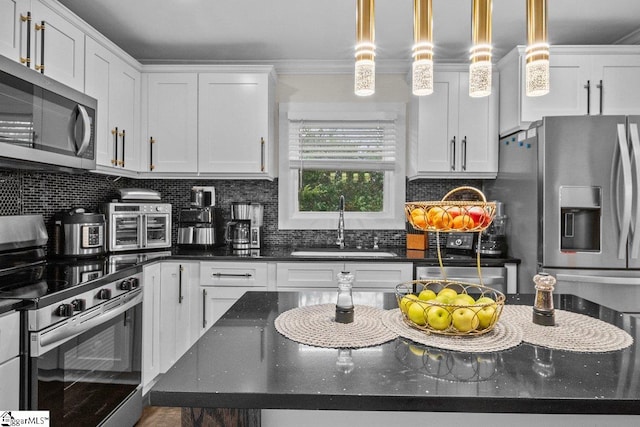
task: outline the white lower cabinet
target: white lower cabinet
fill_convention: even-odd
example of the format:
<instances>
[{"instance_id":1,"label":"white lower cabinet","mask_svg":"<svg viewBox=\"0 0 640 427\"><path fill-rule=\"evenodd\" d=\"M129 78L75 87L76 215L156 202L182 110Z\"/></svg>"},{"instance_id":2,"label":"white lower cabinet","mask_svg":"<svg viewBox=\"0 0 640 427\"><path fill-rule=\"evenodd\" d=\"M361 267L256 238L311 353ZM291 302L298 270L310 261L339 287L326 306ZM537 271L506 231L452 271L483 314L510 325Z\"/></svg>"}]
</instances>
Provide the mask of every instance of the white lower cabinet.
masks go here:
<instances>
[{"instance_id":1,"label":"white lower cabinet","mask_svg":"<svg viewBox=\"0 0 640 427\"><path fill-rule=\"evenodd\" d=\"M196 339L195 335L192 331L191 313L194 308L192 294L198 285L199 262L186 262L166 261L161 263L160 300L160 346L161 350L160 357L160 372L164 373L187 351Z\"/></svg>"},{"instance_id":2,"label":"white lower cabinet","mask_svg":"<svg viewBox=\"0 0 640 427\"><path fill-rule=\"evenodd\" d=\"M282 291L300 291L305 290L332 291L337 289L337 274L342 271L348 271L354 275L354 291L385 291L392 292L395 286L402 282L412 280L413 274L413 263L347 262L280 262L276 267L277 290Z\"/></svg>"},{"instance_id":3,"label":"white lower cabinet","mask_svg":"<svg viewBox=\"0 0 640 427\"><path fill-rule=\"evenodd\" d=\"M20 380L20 360L19 356L20 330L20 317L18 312L12 312L4 315L0 315L0 378L2 378L2 387L0 387L0 409L5 410L19 410Z\"/></svg>"},{"instance_id":4,"label":"white lower cabinet","mask_svg":"<svg viewBox=\"0 0 640 427\"><path fill-rule=\"evenodd\" d=\"M268 278L266 262L225 262L202 262L200 266L200 283L199 296L195 299L199 300L199 309L192 311L199 313L199 318L195 320L200 335L205 333L246 291L266 291Z\"/></svg>"},{"instance_id":5,"label":"white lower cabinet","mask_svg":"<svg viewBox=\"0 0 640 427\"><path fill-rule=\"evenodd\" d=\"M142 334L142 375L143 395L148 391L153 381L160 373L160 289L161 267L161 263L155 263L144 267L143 272L143 311Z\"/></svg>"}]
</instances>

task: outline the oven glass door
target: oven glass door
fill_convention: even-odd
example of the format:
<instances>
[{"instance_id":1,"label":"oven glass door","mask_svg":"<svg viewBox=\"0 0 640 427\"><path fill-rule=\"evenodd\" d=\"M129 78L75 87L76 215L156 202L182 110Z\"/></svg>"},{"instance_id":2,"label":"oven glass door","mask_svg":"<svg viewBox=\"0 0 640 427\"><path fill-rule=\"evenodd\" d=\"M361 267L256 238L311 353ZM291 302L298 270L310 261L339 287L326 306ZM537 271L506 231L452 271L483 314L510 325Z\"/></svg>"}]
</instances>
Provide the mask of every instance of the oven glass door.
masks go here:
<instances>
[{"instance_id":1,"label":"oven glass door","mask_svg":"<svg viewBox=\"0 0 640 427\"><path fill-rule=\"evenodd\" d=\"M146 248L158 248L171 246L170 214L146 214L145 217L146 226L145 245Z\"/></svg>"},{"instance_id":2,"label":"oven glass door","mask_svg":"<svg viewBox=\"0 0 640 427\"><path fill-rule=\"evenodd\" d=\"M142 243L141 239L142 235L142 216L138 213L114 213L111 217L110 225L109 250L127 250L142 248Z\"/></svg>"},{"instance_id":3,"label":"oven glass door","mask_svg":"<svg viewBox=\"0 0 640 427\"><path fill-rule=\"evenodd\" d=\"M34 410L50 410L51 425L97 426L115 409L131 395L141 385L141 340L142 304L138 303L115 317L94 327L39 356L30 358L30 408Z\"/></svg>"}]
</instances>

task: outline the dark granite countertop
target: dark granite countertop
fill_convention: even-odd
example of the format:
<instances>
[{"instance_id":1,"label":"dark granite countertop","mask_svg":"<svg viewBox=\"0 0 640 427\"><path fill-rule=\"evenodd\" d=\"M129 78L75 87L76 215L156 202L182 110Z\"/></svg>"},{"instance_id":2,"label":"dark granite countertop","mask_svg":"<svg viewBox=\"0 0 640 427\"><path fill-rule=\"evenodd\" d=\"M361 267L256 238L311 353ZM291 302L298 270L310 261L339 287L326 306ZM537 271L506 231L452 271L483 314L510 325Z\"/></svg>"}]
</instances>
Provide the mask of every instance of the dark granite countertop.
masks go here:
<instances>
[{"instance_id":1,"label":"dark granite countertop","mask_svg":"<svg viewBox=\"0 0 640 427\"><path fill-rule=\"evenodd\" d=\"M227 246L207 249L172 247L172 259L219 260L251 260L274 261L307 261L320 262L343 261L348 260L354 262L361 261L365 262L374 260L380 262L410 262L422 265L438 265L438 259L436 251L413 251L407 250L403 247L397 247L381 248L380 251L396 253L395 257L364 256L350 257L343 255L336 251L334 256L294 256L290 253L296 248L285 246L271 247L254 250L244 253L237 253ZM456 266L476 266L477 261L476 257L449 256L442 254L443 265ZM514 258L493 258L481 256L481 265L486 267L495 266L501 266L507 263L514 263L519 264L521 260ZM357 249L348 248L344 251L350 252L357 251ZM375 253L372 249L365 251Z\"/></svg>"},{"instance_id":2,"label":"dark granite countertop","mask_svg":"<svg viewBox=\"0 0 640 427\"><path fill-rule=\"evenodd\" d=\"M636 319L571 295L556 295L555 307L593 316L623 328L635 338L635 344L621 351L591 354L552 350L524 343L505 351L484 354L447 351L415 344L400 338L378 346L347 351L347 358L336 349L319 348L296 343L280 335L274 327L274 320L280 313L303 304L309 305L330 300L334 294L283 292L247 292L153 387L149 395L151 405L192 407L237 408L368 410L564 414L640 414L639 330ZM395 295L386 293L356 293L356 303L392 308L396 306ZM533 295L508 295L507 304L533 304Z\"/></svg>"},{"instance_id":3,"label":"dark granite countertop","mask_svg":"<svg viewBox=\"0 0 640 427\"><path fill-rule=\"evenodd\" d=\"M19 308L23 306L23 302L21 300L13 299L8 299L4 300L0 299L0 315L14 310Z\"/></svg>"}]
</instances>

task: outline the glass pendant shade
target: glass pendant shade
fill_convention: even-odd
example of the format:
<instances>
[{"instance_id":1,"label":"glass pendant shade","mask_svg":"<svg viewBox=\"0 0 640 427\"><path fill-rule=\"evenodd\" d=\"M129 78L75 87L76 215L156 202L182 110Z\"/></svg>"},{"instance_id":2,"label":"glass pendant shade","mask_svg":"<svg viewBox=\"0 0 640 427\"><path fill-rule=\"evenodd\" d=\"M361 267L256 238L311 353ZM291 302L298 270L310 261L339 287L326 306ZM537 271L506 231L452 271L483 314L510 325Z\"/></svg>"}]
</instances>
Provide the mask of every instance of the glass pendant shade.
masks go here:
<instances>
[{"instance_id":1,"label":"glass pendant shade","mask_svg":"<svg viewBox=\"0 0 640 427\"><path fill-rule=\"evenodd\" d=\"M473 0L472 5L472 39L473 45L470 52L469 83L469 95L472 97L483 97L491 94L492 78L492 42L491 38L492 34L492 0Z\"/></svg>"},{"instance_id":2,"label":"glass pendant shade","mask_svg":"<svg viewBox=\"0 0 640 427\"><path fill-rule=\"evenodd\" d=\"M374 0L356 0L357 4L356 15L356 36L355 59L355 76L354 91L357 96L368 96L375 93L375 46L374 23Z\"/></svg>"},{"instance_id":3,"label":"glass pendant shade","mask_svg":"<svg viewBox=\"0 0 640 427\"><path fill-rule=\"evenodd\" d=\"M412 50L413 59L412 70L412 93L417 96L430 95L433 91L433 29L432 0L414 0L414 44Z\"/></svg>"},{"instance_id":4,"label":"glass pendant shade","mask_svg":"<svg viewBox=\"0 0 640 427\"><path fill-rule=\"evenodd\" d=\"M547 0L527 0L527 46L525 52L526 96L543 96L549 92L549 45L547 41L547 18L546 14L547 4Z\"/></svg>"}]
</instances>

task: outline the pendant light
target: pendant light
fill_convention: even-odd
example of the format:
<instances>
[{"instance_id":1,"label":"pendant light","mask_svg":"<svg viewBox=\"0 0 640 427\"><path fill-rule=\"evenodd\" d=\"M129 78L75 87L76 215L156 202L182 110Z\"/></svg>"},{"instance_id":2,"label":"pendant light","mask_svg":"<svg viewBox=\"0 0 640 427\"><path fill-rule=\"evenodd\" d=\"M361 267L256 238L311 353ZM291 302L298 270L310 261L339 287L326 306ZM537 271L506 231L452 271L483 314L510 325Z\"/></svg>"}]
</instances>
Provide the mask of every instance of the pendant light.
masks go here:
<instances>
[{"instance_id":1,"label":"pendant light","mask_svg":"<svg viewBox=\"0 0 640 427\"><path fill-rule=\"evenodd\" d=\"M526 70L526 96L543 96L549 92L549 45L547 39L547 18L546 14L547 6L547 0L527 0L527 46L525 52Z\"/></svg>"},{"instance_id":2,"label":"pendant light","mask_svg":"<svg viewBox=\"0 0 640 427\"><path fill-rule=\"evenodd\" d=\"M356 17L356 35L355 58L355 78L354 91L357 96L368 96L374 94L375 90L375 61L374 10L374 0L356 0L357 4Z\"/></svg>"},{"instance_id":3,"label":"pendant light","mask_svg":"<svg viewBox=\"0 0 640 427\"><path fill-rule=\"evenodd\" d=\"M473 0L472 5L472 47L470 51L469 82L469 96L474 97L483 97L491 94L492 78L492 47L491 43L492 31L492 0Z\"/></svg>"},{"instance_id":4,"label":"pendant light","mask_svg":"<svg viewBox=\"0 0 640 427\"><path fill-rule=\"evenodd\" d=\"M412 68L412 94L419 96L433 94L433 27L432 0L414 0L414 44L412 50L413 61Z\"/></svg>"}]
</instances>

